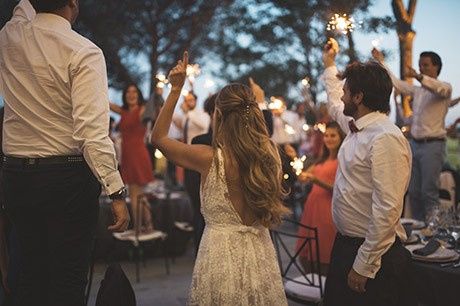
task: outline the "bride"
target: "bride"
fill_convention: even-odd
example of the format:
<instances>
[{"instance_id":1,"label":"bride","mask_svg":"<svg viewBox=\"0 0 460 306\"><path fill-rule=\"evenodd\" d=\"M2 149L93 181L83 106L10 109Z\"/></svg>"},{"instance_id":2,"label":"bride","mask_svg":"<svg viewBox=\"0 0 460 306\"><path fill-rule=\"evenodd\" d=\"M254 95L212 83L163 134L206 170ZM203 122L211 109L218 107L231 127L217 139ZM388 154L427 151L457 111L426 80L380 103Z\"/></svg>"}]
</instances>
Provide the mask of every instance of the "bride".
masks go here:
<instances>
[{"instance_id":1,"label":"bride","mask_svg":"<svg viewBox=\"0 0 460 306\"><path fill-rule=\"evenodd\" d=\"M281 199L283 195L281 164L277 149L269 138L262 113L259 109L252 90L243 84L229 84L218 93L213 120L213 146L199 145L188 145L167 137L173 112L185 81L188 55L185 51L184 56L171 71L168 77L172 88L155 124L152 134L152 141L156 147L160 149L167 159L179 165L200 172L202 180L201 193L202 211L206 224L195 264L189 296L188 305L287 305L280 272L272 242L269 235L268 227L281 221L282 216L290 212L282 204Z\"/></svg>"}]
</instances>

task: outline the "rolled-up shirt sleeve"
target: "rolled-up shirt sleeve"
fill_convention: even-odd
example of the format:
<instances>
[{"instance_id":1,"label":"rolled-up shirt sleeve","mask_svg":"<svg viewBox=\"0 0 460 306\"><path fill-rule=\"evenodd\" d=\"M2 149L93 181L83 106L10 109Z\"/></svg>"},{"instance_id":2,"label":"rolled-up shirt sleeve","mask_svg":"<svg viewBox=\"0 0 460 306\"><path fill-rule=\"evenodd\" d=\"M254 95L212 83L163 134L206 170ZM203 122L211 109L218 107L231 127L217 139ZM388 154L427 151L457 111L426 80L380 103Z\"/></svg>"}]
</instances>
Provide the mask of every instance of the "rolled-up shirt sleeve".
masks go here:
<instances>
[{"instance_id":1,"label":"rolled-up shirt sleeve","mask_svg":"<svg viewBox=\"0 0 460 306\"><path fill-rule=\"evenodd\" d=\"M321 78L324 82L327 95L327 106L329 114L341 127L344 132L347 133L349 132L349 127L348 123L352 118L343 114L344 105L341 99L343 92L343 88L344 82L337 77L338 71L336 66L332 66L327 68L326 68Z\"/></svg>"},{"instance_id":2,"label":"rolled-up shirt sleeve","mask_svg":"<svg viewBox=\"0 0 460 306\"><path fill-rule=\"evenodd\" d=\"M443 98L451 98L452 91L452 87L449 83L443 82L425 75L423 75L423 80L422 78L421 84L426 88L430 90L430 91Z\"/></svg>"},{"instance_id":3,"label":"rolled-up shirt sleeve","mask_svg":"<svg viewBox=\"0 0 460 306\"><path fill-rule=\"evenodd\" d=\"M107 194L111 194L121 189L124 185L118 170L114 147L113 143L109 137L108 133L109 129L109 109L108 86L105 61L101 50L94 46L82 48L73 58L71 65L71 91L73 126L74 128L73 137L79 144L85 159L94 174L98 179L104 188Z\"/></svg>"},{"instance_id":4,"label":"rolled-up shirt sleeve","mask_svg":"<svg viewBox=\"0 0 460 306\"><path fill-rule=\"evenodd\" d=\"M391 134L385 134L376 140L372 147L370 158L373 188L372 199L372 214L368 226L368 230L364 242L359 249L352 268L361 275L371 278L374 278L381 265L381 258L387 251L395 241L396 231L403 208L403 198L408 185L411 168L411 155L409 146L406 139L402 136L398 136ZM397 169L397 175L393 172Z\"/></svg>"},{"instance_id":5,"label":"rolled-up shirt sleeve","mask_svg":"<svg viewBox=\"0 0 460 306\"><path fill-rule=\"evenodd\" d=\"M402 94L405 95L413 96L416 88L414 85L410 84L407 82L400 79L395 75L394 74L387 65L383 64L383 65L386 69L392 81L394 88Z\"/></svg>"}]
</instances>

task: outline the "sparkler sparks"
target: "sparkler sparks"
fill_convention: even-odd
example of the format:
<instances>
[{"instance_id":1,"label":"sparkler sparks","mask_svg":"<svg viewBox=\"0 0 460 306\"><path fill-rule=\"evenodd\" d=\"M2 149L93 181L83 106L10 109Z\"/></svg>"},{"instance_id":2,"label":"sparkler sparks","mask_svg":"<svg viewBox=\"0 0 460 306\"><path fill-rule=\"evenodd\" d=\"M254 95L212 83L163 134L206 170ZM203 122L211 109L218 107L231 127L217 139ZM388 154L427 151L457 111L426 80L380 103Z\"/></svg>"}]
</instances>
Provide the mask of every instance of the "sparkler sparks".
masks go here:
<instances>
[{"instance_id":1,"label":"sparkler sparks","mask_svg":"<svg viewBox=\"0 0 460 306\"><path fill-rule=\"evenodd\" d=\"M197 64L189 64L186 69L186 74L188 78L191 83L194 82L195 78L199 75L200 75L201 71L200 66Z\"/></svg>"},{"instance_id":2,"label":"sparkler sparks","mask_svg":"<svg viewBox=\"0 0 460 306\"><path fill-rule=\"evenodd\" d=\"M338 15L340 14L334 14L334 15L330 20L325 28L329 31L337 31L342 33L343 34L347 34L350 32L352 32L363 23L361 22L356 23L353 17L349 16L347 16L347 14Z\"/></svg>"},{"instance_id":3,"label":"sparkler sparks","mask_svg":"<svg viewBox=\"0 0 460 306\"><path fill-rule=\"evenodd\" d=\"M155 77L158 81L156 87L159 88L164 88L165 86L165 85L169 83L169 81L163 73L157 73Z\"/></svg>"},{"instance_id":4,"label":"sparkler sparks","mask_svg":"<svg viewBox=\"0 0 460 306\"><path fill-rule=\"evenodd\" d=\"M272 96L270 99L271 102L268 104L268 108L272 110L278 110L283 108L284 106L284 102L281 100Z\"/></svg>"},{"instance_id":5,"label":"sparkler sparks","mask_svg":"<svg viewBox=\"0 0 460 306\"><path fill-rule=\"evenodd\" d=\"M301 174L303 169L304 169L304 163L306 159L307 159L305 155L304 155L300 158L295 157L293 161L290 162L290 164L294 170L297 176Z\"/></svg>"}]
</instances>

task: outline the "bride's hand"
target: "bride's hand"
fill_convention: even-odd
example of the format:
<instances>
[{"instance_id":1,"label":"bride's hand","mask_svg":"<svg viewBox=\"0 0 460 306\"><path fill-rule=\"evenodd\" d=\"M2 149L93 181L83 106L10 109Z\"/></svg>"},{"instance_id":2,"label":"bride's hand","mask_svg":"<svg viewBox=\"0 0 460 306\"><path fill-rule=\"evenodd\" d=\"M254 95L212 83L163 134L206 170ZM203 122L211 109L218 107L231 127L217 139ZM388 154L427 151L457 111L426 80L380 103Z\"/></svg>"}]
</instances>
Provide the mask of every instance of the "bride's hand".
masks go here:
<instances>
[{"instance_id":1,"label":"bride's hand","mask_svg":"<svg viewBox=\"0 0 460 306\"><path fill-rule=\"evenodd\" d=\"M178 61L175 67L169 72L168 79L172 87L172 89L181 89L183 86L185 82L187 65L188 65L188 53L186 50L183 55L183 59Z\"/></svg>"}]
</instances>

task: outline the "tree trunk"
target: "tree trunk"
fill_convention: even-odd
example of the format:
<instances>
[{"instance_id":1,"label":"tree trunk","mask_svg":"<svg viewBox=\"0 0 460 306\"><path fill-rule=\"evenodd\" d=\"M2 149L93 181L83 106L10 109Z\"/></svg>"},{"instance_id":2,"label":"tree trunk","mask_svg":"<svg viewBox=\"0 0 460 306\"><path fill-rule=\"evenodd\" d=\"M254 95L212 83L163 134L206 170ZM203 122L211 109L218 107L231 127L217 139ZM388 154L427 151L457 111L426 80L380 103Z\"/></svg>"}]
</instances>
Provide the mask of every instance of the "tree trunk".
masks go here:
<instances>
[{"instance_id":1,"label":"tree trunk","mask_svg":"<svg viewBox=\"0 0 460 306\"><path fill-rule=\"evenodd\" d=\"M347 35L348 43L348 47L347 54L349 58L349 62L352 63L358 60L356 51L355 46L354 40L352 34L352 32L347 32L346 37Z\"/></svg>"},{"instance_id":2,"label":"tree trunk","mask_svg":"<svg viewBox=\"0 0 460 306\"><path fill-rule=\"evenodd\" d=\"M417 0L409 0L408 10L406 10L402 1L403 0L392 0L392 9L395 17L400 49L400 73L401 79L412 83L412 79L406 80L405 73L406 67L412 67L413 43L415 36L415 32L412 28L412 26ZM405 118L413 114L410 105L411 97L406 96L402 96L401 101L402 101L403 115ZM401 126L403 121L399 113L397 113L396 120L396 125Z\"/></svg>"},{"instance_id":3,"label":"tree trunk","mask_svg":"<svg viewBox=\"0 0 460 306\"><path fill-rule=\"evenodd\" d=\"M399 40L400 52L400 73L401 79L409 83L413 83L413 78L406 78L405 74L407 67L413 67L413 43L415 36L415 31L410 31L406 33L402 33L398 35ZM410 105L411 97L409 96L402 96L402 100L403 116L408 117L412 115L412 110ZM398 121L396 122L402 124L401 118L397 118Z\"/></svg>"}]
</instances>

